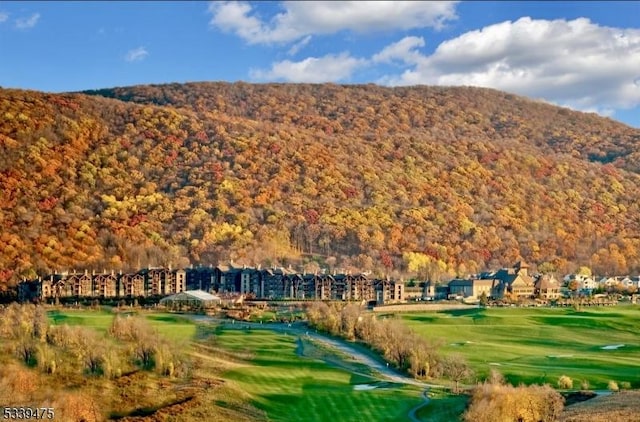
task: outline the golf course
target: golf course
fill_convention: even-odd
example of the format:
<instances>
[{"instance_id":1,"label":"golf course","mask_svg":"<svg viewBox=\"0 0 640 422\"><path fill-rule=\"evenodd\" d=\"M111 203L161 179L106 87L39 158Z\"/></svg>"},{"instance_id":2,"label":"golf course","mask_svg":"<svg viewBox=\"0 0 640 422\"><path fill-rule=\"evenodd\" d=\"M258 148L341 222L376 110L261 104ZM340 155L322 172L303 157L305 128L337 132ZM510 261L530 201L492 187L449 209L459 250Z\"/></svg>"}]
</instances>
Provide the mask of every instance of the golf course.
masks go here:
<instances>
[{"instance_id":1,"label":"golf course","mask_svg":"<svg viewBox=\"0 0 640 422\"><path fill-rule=\"evenodd\" d=\"M338 414L340 421L374 420L379 421L404 421L411 409L424 402L421 387L382 381L369 367L335 351L331 351L300 336L277 331L239 328L241 324L220 326L200 324L179 315L143 312L139 314L162 336L179 345L187 354L204 362L205 367L215 365L226 384L243 393L243 398L273 421L303 420L308 421L324 421L334 419ZM78 325L106 334L115 316L112 312L81 310L49 311L49 319L53 325ZM202 333L209 335L208 342L202 342Z\"/></svg>"},{"instance_id":2,"label":"golf course","mask_svg":"<svg viewBox=\"0 0 640 422\"><path fill-rule=\"evenodd\" d=\"M590 389L606 389L609 381L628 382L636 389L640 384L640 379L637 375L640 371L640 309L634 305L622 306L611 307L584 308L579 311L567 308L476 308L452 311L398 314L400 318L413 330L429 339L444 342L441 348L442 354L457 353L465 357L475 371L478 378L483 379L492 368L497 369L513 384L549 383L555 386L560 375L566 375L574 379L574 388L580 388L583 381L588 382Z\"/></svg>"},{"instance_id":3,"label":"golf course","mask_svg":"<svg viewBox=\"0 0 640 422\"><path fill-rule=\"evenodd\" d=\"M428 421L456 419L464 410L467 400L464 396L452 395L443 389L425 390L424 385L396 382L356 355L358 348L333 348L317 334L304 331L304 323L292 328L290 324L231 323L214 319L197 321L185 315L133 311L160 335L178 346L195 361L201 361L197 366L223 380L228 398L216 401L214 393L206 400L223 409L231 403L229 392L243 392L235 397L236 403L245 403L252 409L253 419L323 421L331 420L350 421L370 420L385 421L417 420ZM511 384L549 383L555 387L562 374L572 378L576 390L587 384L594 390L607 390L609 380L638 389L640 380L636 375L640 370L640 335L637 331L640 321L640 310L635 305L575 310L567 308L474 308L436 312L381 314L377 318L397 318L417 333L440 344L440 354L462 354L476 374L466 384L485 379L491 369L499 370ZM114 313L106 311L74 310L50 310L47 315L53 325L77 325L106 333L113 321Z\"/></svg>"},{"instance_id":4,"label":"golf course","mask_svg":"<svg viewBox=\"0 0 640 422\"><path fill-rule=\"evenodd\" d=\"M58 325L67 324L72 326L77 325L93 329L101 333L106 333L113 321L115 315L111 312L87 310L68 310L60 311L54 310L47 313L53 325ZM145 317L151 327L164 337L174 342L187 342L193 340L196 335L196 326L193 322L175 315L160 313L146 313Z\"/></svg>"},{"instance_id":5,"label":"golf course","mask_svg":"<svg viewBox=\"0 0 640 422\"><path fill-rule=\"evenodd\" d=\"M300 356L301 341L293 336L266 330L222 330L218 338L218 344L226 349L251 354L252 358L246 366L241 366L225 373L225 377L236 382L253 397L253 404L266 412L271 420L290 421L296 420L313 421L326 421L330 420L351 421L373 420L380 421L398 421L405 420L410 409L423 401L418 387L376 381L375 377L367 375L368 367L328 357L324 351L309 343L303 345L305 352Z\"/></svg>"}]
</instances>

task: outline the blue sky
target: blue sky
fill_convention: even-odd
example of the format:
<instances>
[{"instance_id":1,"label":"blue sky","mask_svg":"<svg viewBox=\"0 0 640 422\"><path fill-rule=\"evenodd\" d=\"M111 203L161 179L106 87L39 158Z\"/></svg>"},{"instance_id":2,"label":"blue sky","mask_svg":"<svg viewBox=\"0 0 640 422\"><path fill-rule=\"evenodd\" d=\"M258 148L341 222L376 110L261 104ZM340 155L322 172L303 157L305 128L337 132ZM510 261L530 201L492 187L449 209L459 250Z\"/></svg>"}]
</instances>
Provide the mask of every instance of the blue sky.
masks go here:
<instances>
[{"instance_id":1,"label":"blue sky","mask_svg":"<svg viewBox=\"0 0 640 422\"><path fill-rule=\"evenodd\" d=\"M0 6L0 86L58 92L153 83L205 81L376 83L391 86L423 84L434 85L471 85L492 87L584 111L597 112L640 128L640 2L564 2L560 1L490 2L382 2L54 2L23 2L1 1Z\"/></svg>"}]
</instances>

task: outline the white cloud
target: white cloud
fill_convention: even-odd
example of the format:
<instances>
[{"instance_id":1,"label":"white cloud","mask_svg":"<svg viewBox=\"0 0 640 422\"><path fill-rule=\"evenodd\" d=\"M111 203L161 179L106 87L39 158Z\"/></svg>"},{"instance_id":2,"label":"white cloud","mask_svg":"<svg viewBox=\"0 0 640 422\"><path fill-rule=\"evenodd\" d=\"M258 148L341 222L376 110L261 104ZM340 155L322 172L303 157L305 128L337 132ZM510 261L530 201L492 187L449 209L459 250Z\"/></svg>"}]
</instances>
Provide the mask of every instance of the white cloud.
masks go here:
<instances>
[{"instance_id":1,"label":"white cloud","mask_svg":"<svg viewBox=\"0 0 640 422\"><path fill-rule=\"evenodd\" d=\"M351 57L347 52L336 55L328 55L318 58L312 56L301 61L295 62L287 60L272 64L271 69L267 71L261 70L251 70L250 75L253 79L260 80L274 81L278 80L283 81L301 83L318 83L344 81L349 79L355 70L367 64L367 60Z\"/></svg>"},{"instance_id":2,"label":"white cloud","mask_svg":"<svg viewBox=\"0 0 640 422\"><path fill-rule=\"evenodd\" d=\"M388 63L398 61L408 64L416 64L424 57L415 49L425 46L425 40L421 37L408 36L401 40L386 47L381 51L373 56L373 61L377 63Z\"/></svg>"},{"instance_id":3,"label":"white cloud","mask_svg":"<svg viewBox=\"0 0 640 422\"><path fill-rule=\"evenodd\" d=\"M139 47L128 51L124 59L128 62L141 61L145 59L149 54L147 50L143 47Z\"/></svg>"},{"instance_id":4,"label":"white cloud","mask_svg":"<svg viewBox=\"0 0 640 422\"><path fill-rule=\"evenodd\" d=\"M9 17L8 13L4 12L0 12L0 23L6 22L7 21Z\"/></svg>"},{"instance_id":5,"label":"white cloud","mask_svg":"<svg viewBox=\"0 0 640 422\"><path fill-rule=\"evenodd\" d=\"M640 87L637 82L640 75L640 29L623 29L599 26L584 18L573 20L536 20L526 17L513 22L509 21L489 26L441 43L432 55L423 55L417 49L425 44L414 37L408 37L384 49L373 58L379 61L401 60L407 67L402 75L388 76L381 80L390 85L432 84L437 85L471 85L495 88L549 101L581 110L596 110L605 114L616 108L630 108L640 104Z\"/></svg>"},{"instance_id":6,"label":"white cloud","mask_svg":"<svg viewBox=\"0 0 640 422\"><path fill-rule=\"evenodd\" d=\"M39 21L40 15L39 13L34 13L34 14L27 18L20 18L16 19L15 24L16 28L21 29L29 29L35 27L38 21Z\"/></svg>"},{"instance_id":7,"label":"white cloud","mask_svg":"<svg viewBox=\"0 0 640 422\"><path fill-rule=\"evenodd\" d=\"M224 31L234 33L251 44L289 43L310 35L335 33L345 30L360 32L373 32L432 27L437 29L441 28L448 22L457 19L455 11L457 1L311 1L307 2L291 1L282 2L283 11L268 21L263 20L255 14L251 4L244 2L213 2L209 5L209 11L213 16L209 24Z\"/></svg>"},{"instance_id":8,"label":"white cloud","mask_svg":"<svg viewBox=\"0 0 640 422\"><path fill-rule=\"evenodd\" d=\"M309 43L313 36L309 35L304 38L298 42L293 45L288 51L287 55L295 55L303 48Z\"/></svg>"}]
</instances>

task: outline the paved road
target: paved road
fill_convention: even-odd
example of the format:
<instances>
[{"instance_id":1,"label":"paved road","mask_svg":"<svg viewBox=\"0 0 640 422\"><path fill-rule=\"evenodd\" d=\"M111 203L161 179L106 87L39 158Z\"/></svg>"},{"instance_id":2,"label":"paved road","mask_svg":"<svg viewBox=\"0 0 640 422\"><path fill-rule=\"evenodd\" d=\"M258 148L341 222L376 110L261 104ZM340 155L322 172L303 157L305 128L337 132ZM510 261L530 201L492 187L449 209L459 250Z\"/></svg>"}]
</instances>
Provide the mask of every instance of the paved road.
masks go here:
<instances>
[{"instance_id":1,"label":"paved road","mask_svg":"<svg viewBox=\"0 0 640 422\"><path fill-rule=\"evenodd\" d=\"M416 414L418 410L428 405L430 401L430 399L428 396L429 388L427 387L422 391L423 402L413 408L409 411L408 416L413 422L420 422L420 420L417 416Z\"/></svg>"}]
</instances>

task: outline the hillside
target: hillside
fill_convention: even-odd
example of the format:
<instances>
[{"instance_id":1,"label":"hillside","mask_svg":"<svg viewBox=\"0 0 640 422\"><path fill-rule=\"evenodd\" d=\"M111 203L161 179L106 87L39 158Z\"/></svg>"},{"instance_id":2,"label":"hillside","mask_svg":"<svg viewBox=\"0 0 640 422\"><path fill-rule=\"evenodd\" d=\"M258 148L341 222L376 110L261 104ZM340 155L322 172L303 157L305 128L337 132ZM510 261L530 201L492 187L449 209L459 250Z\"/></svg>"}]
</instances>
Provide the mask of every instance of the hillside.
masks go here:
<instances>
[{"instance_id":1,"label":"hillside","mask_svg":"<svg viewBox=\"0 0 640 422\"><path fill-rule=\"evenodd\" d=\"M403 252L424 252L434 260L432 275L463 273L512 263L521 257L532 263L550 262L561 272L580 264L591 264L596 271L623 273L640 269L639 242L640 131L595 115L579 113L488 89L416 87L391 89L374 86L197 83L134 87L66 94L0 89L0 285L59 268L132 268L146 265L208 263L229 259L249 263L306 263L313 258L324 265L396 274L405 270Z\"/></svg>"}]
</instances>

